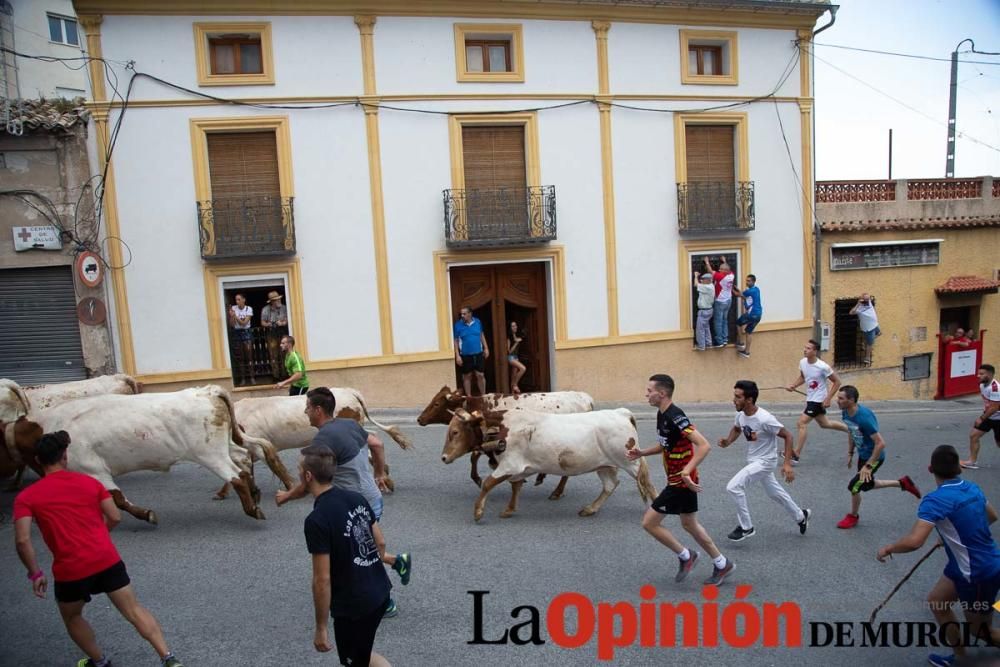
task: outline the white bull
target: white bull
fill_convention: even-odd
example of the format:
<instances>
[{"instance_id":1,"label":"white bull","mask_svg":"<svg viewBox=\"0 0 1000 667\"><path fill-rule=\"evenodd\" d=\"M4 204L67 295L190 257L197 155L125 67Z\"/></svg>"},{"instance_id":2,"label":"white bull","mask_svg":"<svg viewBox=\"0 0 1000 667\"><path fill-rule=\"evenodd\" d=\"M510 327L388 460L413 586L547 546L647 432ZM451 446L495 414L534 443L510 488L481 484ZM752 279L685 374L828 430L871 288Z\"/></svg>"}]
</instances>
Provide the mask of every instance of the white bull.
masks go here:
<instances>
[{"instance_id":1,"label":"white bull","mask_svg":"<svg viewBox=\"0 0 1000 667\"><path fill-rule=\"evenodd\" d=\"M636 480L639 493L644 501L651 501L657 494L651 482L648 467L643 459L629 461L625 452L637 445L638 439L634 418L629 410L621 408L577 414L548 414L519 409L482 414L459 411L450 423L442 459L447 464L467 452L484 447L483 436L484 429L495 430L498 438L497 451L503 451L496 469L484 481L474 509L475 521L482 519L486 497L496 485L509 479L513 485L511 502L501 516L509 517L516 511L517 497L524 480L531 475L541 473L574 476L596 471L602 482L602 493L579 512L582 517L596 513L618 485L617 470L622 469Z\"/></svg>"},{"instance_id":2,"label":"white bull","mask_svg":"<svg viewBox=\"0 0 1000 667\"><path fill-rule=\"evenodd\" d=\"M251 464L246 447L260 452L288 488L292 481L269 442L243 434L237 428L231 399L226 391L217 386L207 386L170 393L143 394L136 396L108 395L75 400L38 412L33 418L46 432L67 431L71 437L69 468L95 477L110 491L118 507L140 519L156 524L156 516L152 511L132 504L119 489L114 477L139 470L165 471L180 461L197 463L233 485L240 497L245 513L254 518L264 519L263 513L257 504L260 494L251 476Z\"/></svg>"}]
</instances>

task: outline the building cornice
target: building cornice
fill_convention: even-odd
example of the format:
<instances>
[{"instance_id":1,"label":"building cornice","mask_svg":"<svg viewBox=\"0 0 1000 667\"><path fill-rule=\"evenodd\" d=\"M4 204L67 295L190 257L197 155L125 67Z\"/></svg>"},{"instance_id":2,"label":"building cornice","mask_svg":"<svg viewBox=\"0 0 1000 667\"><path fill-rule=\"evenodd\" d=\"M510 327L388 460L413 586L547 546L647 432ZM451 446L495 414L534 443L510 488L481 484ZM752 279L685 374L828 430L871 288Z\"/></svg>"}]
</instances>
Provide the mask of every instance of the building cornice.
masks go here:
<instances>
[{"instance_id":1,"label":"building cornice","mask_svg":"<svg viewBox=\"0 0 1000 667\"><path fill-rule=\"evenodd\" d=\"M693 7L689 1L658 0L654 3L647 0L481 0L474 3L458 0L285 0L278 4L272 0L73 0L77 14L129 15L251 16L302 15L441 16L471 18L502 18L592 21L597 16L603 20L648 23L758 27L795 29L812 28L817 18L832 6L822 2L798 2L775 0L728 0L724 2L703 2Z\"/></svg>"}]
</instances>

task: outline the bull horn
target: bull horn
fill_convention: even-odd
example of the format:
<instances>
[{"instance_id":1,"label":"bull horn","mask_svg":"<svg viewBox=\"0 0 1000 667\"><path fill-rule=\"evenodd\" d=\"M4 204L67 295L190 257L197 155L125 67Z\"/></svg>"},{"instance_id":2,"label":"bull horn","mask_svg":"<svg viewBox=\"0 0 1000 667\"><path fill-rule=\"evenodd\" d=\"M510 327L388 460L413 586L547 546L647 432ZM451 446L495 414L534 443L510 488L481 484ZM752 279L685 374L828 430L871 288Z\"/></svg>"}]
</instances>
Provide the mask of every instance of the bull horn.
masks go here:
<instances>
[{"instance_id":1,"label":"bull horn","mask_svg":"<svg viewBox=\"0 0 1000 667\"><path fill-rule=\"evenodd\" d=\"M455 416L457 416L457 412L446 408L446 412L447 412L454 417Z\"/></svg>"},{"instance_id":2,"label":"bull horn","mask_svg":"<svg viewBox=\"0 0 1000 667\"><path fill-rule=\"evenodd\" d=\"M464 422L468 422L472 420L473 416L468 413L464 408L460 408L455 411L452 414L460 419Z\"/></svg>"}]
</instances>

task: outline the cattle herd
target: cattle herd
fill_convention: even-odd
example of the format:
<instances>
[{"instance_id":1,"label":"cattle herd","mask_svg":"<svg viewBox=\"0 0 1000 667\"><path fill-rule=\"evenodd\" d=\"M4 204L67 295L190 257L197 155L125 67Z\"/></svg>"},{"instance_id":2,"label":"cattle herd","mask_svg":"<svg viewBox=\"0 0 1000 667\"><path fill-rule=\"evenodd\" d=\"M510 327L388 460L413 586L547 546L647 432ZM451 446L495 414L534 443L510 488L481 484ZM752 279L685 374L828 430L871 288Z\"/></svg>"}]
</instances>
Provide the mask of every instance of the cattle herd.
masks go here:
<instances>
[{"instance_id":1,"label":"cattle herd","mask_svg":"<svg viewBox=\"0 0 1000 667\"><path fill-rule=\"evenodd\" d=\"M236 491L246 515L263 520L260 492L253 477L253 462L261 459L288 489L294 481L276 453L309 444L316 432L304 412L305 397L270 397L233 400L225 389L212 385L166 393L142 393L142 385L128 375L112 375L76 382L25 388L12 381L0 378L0 480L13 476L12 489L19 488L26 467L42 475L33 452L43 433L66 431L73 440L69 468L93 476L109 490L118 508L140 520L157 524L155 510L131 502L118 487L115 477L139 470L165 471L180 461L198 464L214 473L225 483L215 496L224 499L230 487ZM649 502L656 495L645 461L629 461L624 452L637 445L635 420L627 409L594 411L592 398L584 392L555 392L506 396L499 394L471 397L443 386L418 417L418 425L447 424L442 461L447 464L471 453L471 479L482 489L473 509L476 521L482 518L487 494L504 480L512 483L510 502L500 516L509 518L516 510L519 491L527 478L537 474L537 485L548 473L562 477L549 499L559 499L570 476L595 472L603 483L600 496L579 511L582 517L596 513L618 485L619 468L635 479L640 496ZM333 388L338 417L380 428L404 450L413 445L399 427L383 425L371 418L361 392L348 388ZM483 481L477 466L480 456L487 456L493 472Z\"/></svg>"}]
</instances>

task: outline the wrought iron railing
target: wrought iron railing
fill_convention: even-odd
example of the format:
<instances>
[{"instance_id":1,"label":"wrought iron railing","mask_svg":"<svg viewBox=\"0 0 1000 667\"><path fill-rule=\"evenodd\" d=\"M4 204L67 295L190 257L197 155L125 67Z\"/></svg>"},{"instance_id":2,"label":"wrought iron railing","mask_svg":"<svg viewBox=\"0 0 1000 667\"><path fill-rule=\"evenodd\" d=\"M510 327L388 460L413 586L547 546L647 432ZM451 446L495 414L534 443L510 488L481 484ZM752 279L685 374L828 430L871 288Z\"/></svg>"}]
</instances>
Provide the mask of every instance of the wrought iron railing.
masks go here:
<instances>
[{"instance_id":1,"label":"wrought iron railing","mask_svg":"<svg viewBox=\"0 0 1000 667\"><path fill-rule=\"evenodd\" d=\"M754 182L690 182L677 184L678 200L678 226L680 231L746 231L755 229L754 194Z\"/></svg>"},{"instance_id":2,"label":"wrought iron railing","mask_svg":"<svg viewBox=\"0 0 1000 667\"><path fill-rule=\"evenodd\" d=\"M450 247L525 245L550 241L556 239L556 203L554 186L539 186L535 187L450 190L443 191L446 245Z\"/></svg>"},{"instance_id":3,"label":"wrought iron railing","mask_svg":"<svg viewBox=\"0 0 1000 667\"><path fill-rule=\"evenodd\" d=\"M197 202L198 220L202 258L207 259L221 259L275 255L290 255L295 253L295 241L293 207L293 198L289 197L257 196L259 197L222 198Z\"/></svg>"}]
</instances>

